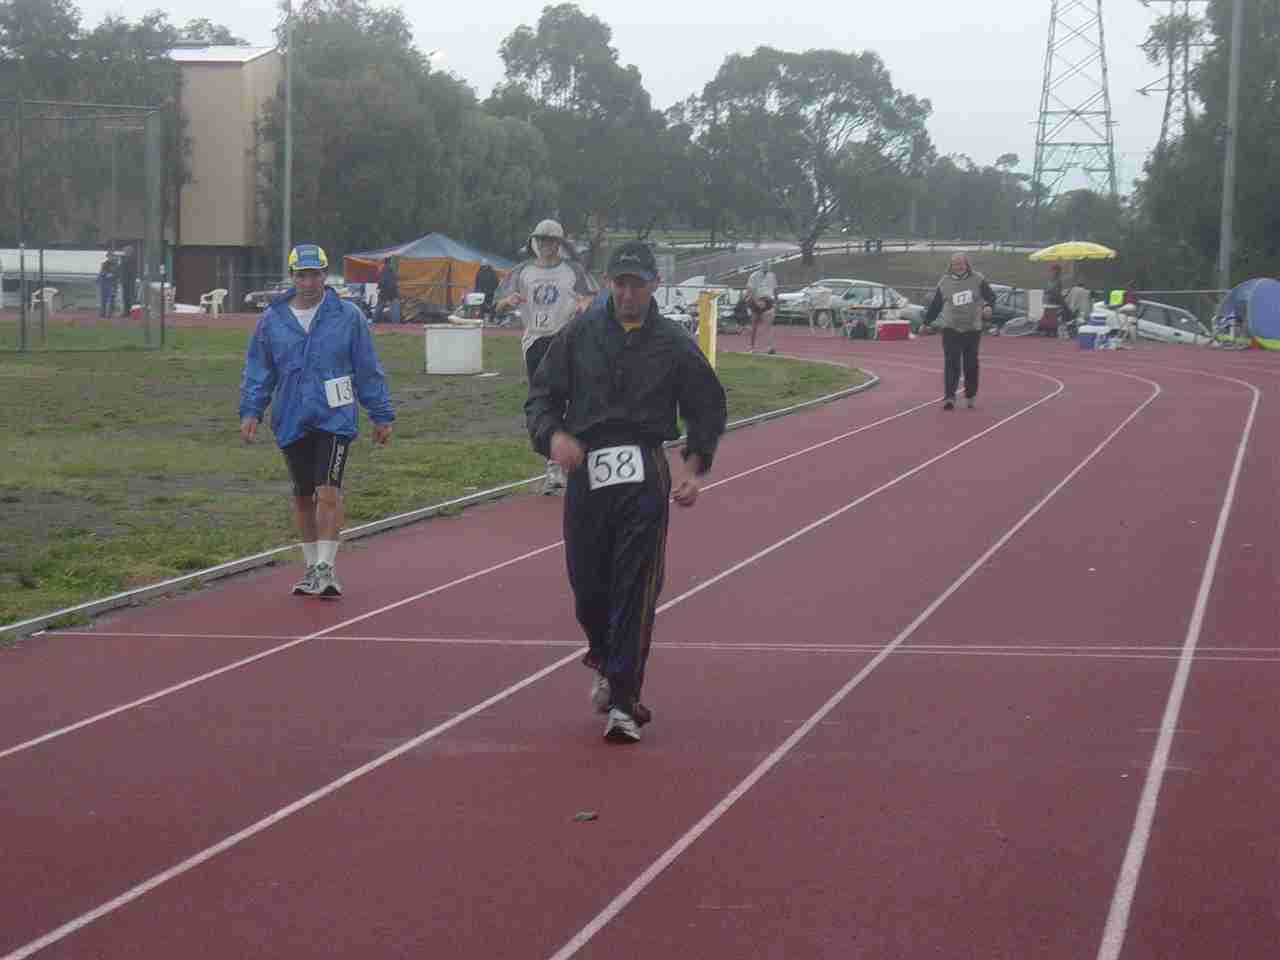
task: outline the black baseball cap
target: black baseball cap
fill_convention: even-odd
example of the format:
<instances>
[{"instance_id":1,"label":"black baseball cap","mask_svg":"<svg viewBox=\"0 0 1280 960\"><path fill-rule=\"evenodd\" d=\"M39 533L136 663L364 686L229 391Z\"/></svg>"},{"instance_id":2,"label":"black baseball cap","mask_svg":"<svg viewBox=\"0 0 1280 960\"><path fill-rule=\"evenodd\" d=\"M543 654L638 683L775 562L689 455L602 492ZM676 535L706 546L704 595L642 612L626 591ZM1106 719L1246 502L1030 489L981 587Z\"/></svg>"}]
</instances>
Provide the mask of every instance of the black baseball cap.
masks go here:
<instances>
[{"instance_id":1,"label":"black baseball cap","mask_svg":"<svg viewBox=\"0 0 1280 960\"><path fill-rule=\"evenodd\" d=\"M612 253L608 264L607 273L612 277L627 275L637 276L649 282L657 281L658 276L657 265L652 249L647 243L640 241L629 241L616 248Z\"/></svg>"}]
</instances>

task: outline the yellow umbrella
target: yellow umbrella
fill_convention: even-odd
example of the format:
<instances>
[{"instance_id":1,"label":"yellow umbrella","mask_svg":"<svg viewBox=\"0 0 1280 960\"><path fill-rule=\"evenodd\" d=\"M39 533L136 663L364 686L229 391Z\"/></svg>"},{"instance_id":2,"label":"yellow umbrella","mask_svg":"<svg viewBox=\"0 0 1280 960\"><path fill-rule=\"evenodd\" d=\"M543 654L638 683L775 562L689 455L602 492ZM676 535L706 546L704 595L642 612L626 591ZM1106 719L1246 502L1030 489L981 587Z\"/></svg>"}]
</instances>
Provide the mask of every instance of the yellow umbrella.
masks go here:
<instances>
[{"instance_id":1,"label":"yellow umbrella","mask_svg":"<svg viewBox=\"0 0 1280 960\"><path fill-rule=\"evenodd\" d=\"M1117 251L1100 244L1082 241L1069 241L1049 246L1033 253L1028 257L1032 261L1071 261L1101 259L1113 259L1117 257Z\"/></svg>"}]
</instances>

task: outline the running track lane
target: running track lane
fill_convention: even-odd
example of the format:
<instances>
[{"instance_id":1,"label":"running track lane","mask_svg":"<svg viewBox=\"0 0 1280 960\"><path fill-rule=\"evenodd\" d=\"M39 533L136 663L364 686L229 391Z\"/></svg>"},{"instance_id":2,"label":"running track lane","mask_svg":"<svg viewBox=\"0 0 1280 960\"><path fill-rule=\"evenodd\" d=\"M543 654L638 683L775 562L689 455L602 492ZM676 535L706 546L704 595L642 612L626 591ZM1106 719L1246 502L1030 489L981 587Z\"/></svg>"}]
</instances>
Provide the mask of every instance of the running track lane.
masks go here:
<instances>
[{"instance_id":1,"label":"running track lane","mask_svg":"<svg viewBox=\"0 0 1280 960\"><path fill-rule=\"evenodd\" d=\"M664 688L667 682L668 681L664 680L662 682ZM654 683L658 683L657 679ZM578 694L579 698L580 696L580 691ZM665 628L659 628L661 629L659 630L663 629ZM681 726L682 726L683 729L683 723Z\"/></svg>"},{"instance_id":2,"label":"running track lane","mask_svg":"<svg viewBox=\"0 0 1280 960\"><path fill-rule=\"evenodd\" d=\"M1194 464L1161 436L1157 408L1152 406L1152 427L1102 455L1008 545L993 576L977 574L905 642L906 655L891 659L828 715L793 753L581 951L583 957L662 955L692 942L714 943L722 956L1087 956L1097 948L1152 739L1174 664L1167 646L1160 659L1112 659L1114 643L1159 645L1160 621L1127 619L1089 589L1090 603L1080 603L1088 567L1117 550L1106 546L1122 516L1137 526L1155 530L1163 509L1133 487L1100 510L1093 489L1120 490L1133 462L1156 459L1206 481L1218 470L1219 445L1230 451L1231 429L1209 439ZM1175 549L1158 533L1127 538L1126 559L1163 577L1185 618L1199 578L1188 547ZM1076 573L1038 562L1046 541L1059 544L1053 559ZM954 649L954 656L909 655L916 644Z\"/></svg>"},{"instance_id":3,"label":"running track lane","mask_svg":"<svg viewBox=\"0 0 1280 960\"><path fill-rule=\"evenodd\" d=\"M182 723L180 719L168 716L165 712L166 704L157 704L155 709L160 712L154 714L155 719L153 723L156 733L162 737L172 737L173 723ZM131 747L140 754L147 755L162 753L159 749L148 749L142 739L140 731L134 731L134 735L130 738ZM42 802L42 798L27 798L23 806L28 808L51 807L56 806L56 802ZM251 702L262 699L263 693L250 694L237 697L233 695L231 698L235 703L247 698ZM92 814L109 822L114 820L109 811L95 809ZM220 730L222 725L217 722L204 724L204 728L211 730ZM474 616L475 604L468 603L464 605L473 611ZM229 676L226 682L232 682L241 678ZM267 683L274 689L282 685L277 683ZM199 757L200 751L192 749L192 754ZM237 787L243 789L243 784L237 783ZM33 843L38 849L41 844ZM140 842L145 846L146 840ZM308 712L303 710L303 715ZM254 680L258 679L255 675Z\"/></svg>"},{"instance_id":4,"label":"running track lane","mask_svg":"<svg viewBox=\"0 0 1280 960\"><path fill-rule=\"evenodd\" d=\"M95 803L82 828L88 832L103 831L102 824L118 824L127 831L134 819L129 816L148 795L128 787L143 783L159 794L156 801L168 809L181 805L185 782L198 774L181 765L170 770L168 765L184 758L197 764L210 755L222 759L230 750L221 740L229 740L233 746L254 743L278 729L281 719L268 711L308 718L332 705L330 712L345 715L351 697L368 696L359 683L360 676L345 676L340 667L315 667L333 676L334 684L298 686L289 682L289 673L311 673L294 661L261 661L252 672L231 674L219 679L216 693L194 688L181 702L158 702L145 711L135 711L70 740L41 749L32 756L48 766L75 771L74 759L88 736L92 755L110 757L113 729L124 726L129 755L143 764L161 763L151 777L133 770L123 757L119 763L125 772L125 787L105 803ZM259 759L251 755L246 762L237 764L222 760L213 770L230 769L235 775L227 778L235 790L234 802L228 802L227 820L235 820L251 797L269 809L279 804L279 796L262 791L271 787L272 779L259 787L248 774ZM13 796L18 809L59 809L67 795L90 793L97 766L79 771L88 780L75 790L75 784L37 782L35 795ZM66 868L80 850L90 861L81 868L64 871L75 880L93 877L94 845L83 843L73 827L59 826L62 841L52 845L59 850L52 860ZM172 862L173 856L164 838L175 835L172 829L139 836L128 834L119 839L135 847L135 860L142 863ZM444 605L433 605L432 620L443 618L449 603L475 625L477 610L484 609L484 596L468 597L464 588L443 596ZM305 756L323 747L329 724L312 726L299 722L297 735L311 737L307 744L281 743ZM237 730L234 716L212 711L225 701L231 704L259 704L253 716L242 723L244 730ZM34 823L20 841L28 846L33 862L51 844ZM532 583L534 596L550 594L549 584L563 582L560 570L542 566L531 571L547 580L545 584ZM197 698L198 726L184 742L174 732L190 725L191 697ZM412 625L421 624L422 612L404 608L396 613ZM323 768L307 781L308 788L329 779L333 771ZM76 902L66 889L57 889L58 899L68 908ZM209 796L207 783L200 793L203 803L216 806L216 796ZM159 790L156 785L172 781L177 797ZM391 713L410 721L414 715L403 706ZM772 484L772 479L763 474L754 476L755 483ZM294 785L305 774L293 768ZM395 703L393 690L387 692L387 704ZM63 750L71 752L63 763L58 760ZM528 575L521 574L520 582L530 587ZM209 838L198 834L191 839L198 843ZM793 473L793 482L802 482L802 475ZM565 603L557 598L553 605L562 609ZM423 689L423 699L431 699L430 690ZM214 829L221 829L226 821L218 820ZM492 588L472 587L483 592L492 592ZM213 698L208 706L202 702L205 697ZM340 730L328 735L340 739ZM41 795L40 790L52 791L52 795Z\"/></svg>"},{"instance_id":5,"label":"running track lane","mask_svg":"<svg viewBox=\"0 0 1280 960\"><path fill-rule=\"evenodd\" d=\"M498 603L514 607L504 622L520 636L539 635L548 630L579 636L576 626L564 620L565 605L528 610L520 586L531 570L551 577L554 594L565 597L558 502L536 497L519 497L465 511L462 515L392 532L344 551L341 573L350 595L337 604L300 602L286 596L297 572L292 566L225 581L194 594L101 618L90 637L50 634L40 642L23 644L8 653L13 692L0 705L0 725L12 745L238 661L281 646L255 637L308 637L431 590L455 589L470 577L485 607ZM789 454L835 437L846 437L827 448L855 465L877 467L842 453L873 432L888 434L905 464L943 435L919 414L923 387L900 384L794 418L751 427L727 436L705 504L740 495L741 484L731 478L777 459L768 451ZM1012 384L1009 412L1046 394L1053 381L1042 374L1029 374ZM468 633L475 606L466 607L460 625L433 618L430 632L439 637L452 628ZM794 472L803 479L808 457L764 468L772 476ZM156 634L160 639L130 644L102 634L113 632ZM507 591L507 571L518 576L515 592ZM976 433L979 421L970 421L964 427ZM535 622L545 608L551 621ZM210 642L193 634L226 638ZM70 673L75 687L59 678ZM922 379L917 372L904 382Z\"/></svg>"}]
</instances>

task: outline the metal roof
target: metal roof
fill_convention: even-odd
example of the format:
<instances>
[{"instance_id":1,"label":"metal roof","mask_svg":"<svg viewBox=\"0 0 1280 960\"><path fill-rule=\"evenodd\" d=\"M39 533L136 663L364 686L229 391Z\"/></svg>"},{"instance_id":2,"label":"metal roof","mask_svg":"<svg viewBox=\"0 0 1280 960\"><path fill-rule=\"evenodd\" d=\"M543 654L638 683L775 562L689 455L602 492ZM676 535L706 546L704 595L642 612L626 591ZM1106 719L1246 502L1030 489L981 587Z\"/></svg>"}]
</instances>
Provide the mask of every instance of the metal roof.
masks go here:
<instances>
[{"instance_id":1,"label":"metal roof","mask_svg":"<svg viewBox=\"0 0 1280 960\"><path fill-rule=\"evenodd\" d=\"M199 47L181 47L173 49L169 55L174 62L186 64L213 63L246 63L276 51L275 47L220 45Z\"/></svg>"}]
</instances>

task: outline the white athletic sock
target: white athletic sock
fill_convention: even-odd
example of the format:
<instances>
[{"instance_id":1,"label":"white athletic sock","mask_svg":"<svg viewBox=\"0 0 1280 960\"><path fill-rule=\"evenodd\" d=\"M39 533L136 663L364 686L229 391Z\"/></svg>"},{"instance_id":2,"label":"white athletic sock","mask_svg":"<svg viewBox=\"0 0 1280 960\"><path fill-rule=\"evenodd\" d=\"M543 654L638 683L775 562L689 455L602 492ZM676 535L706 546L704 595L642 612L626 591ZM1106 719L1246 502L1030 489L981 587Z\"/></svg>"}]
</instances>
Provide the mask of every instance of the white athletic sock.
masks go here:
<instances>
[{"instance_id":1,"label":"white athletic sock","mask_svg":"<svg viewBox=\"0 0 1280 960\"><path fill-rule=\"evenodd\" d=\"M339 542L335 540L319 540L317 543L317 562L322 563L326 563L332 566L336 564L336 556Z\"/></svg>"},{"instance_id":2,"label":"white athletic sock","mask_svg":"<svg viewBox=\"0 0 1280 960\"><path fill-rule=\"evenodd\" d=\"M304 556L304 560L307 567L313 566L317 561L317 556L318 550L316 542L303 542L302 547Z\"/></svg>"}]
</instances>

